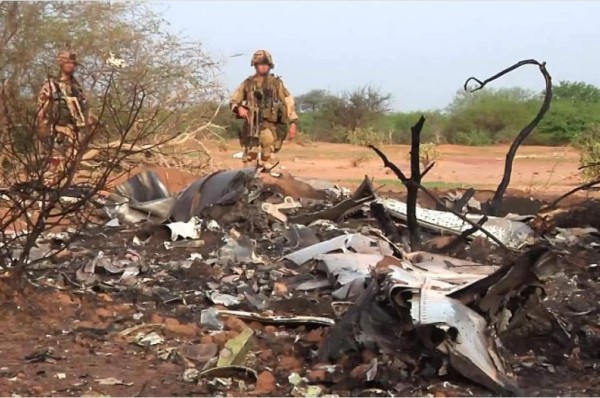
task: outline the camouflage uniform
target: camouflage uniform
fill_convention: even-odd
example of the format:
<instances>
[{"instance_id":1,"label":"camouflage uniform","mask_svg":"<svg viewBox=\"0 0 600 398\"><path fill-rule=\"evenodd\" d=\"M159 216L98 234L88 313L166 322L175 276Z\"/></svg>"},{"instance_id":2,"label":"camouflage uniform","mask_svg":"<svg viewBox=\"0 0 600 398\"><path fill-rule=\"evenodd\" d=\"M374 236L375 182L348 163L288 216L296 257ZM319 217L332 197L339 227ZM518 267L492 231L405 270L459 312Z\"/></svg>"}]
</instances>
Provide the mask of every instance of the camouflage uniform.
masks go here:
<instances>
[{"instance_id":1,"label":"camouflage uniform","mask_svg":"<svg viewBox=\"0 0 600 398\"><path fill-rule=\"evenodd\" d=\"M258 156L257 150L260 146L261 156L261 161L266 163L270 161L273 152L277 153L281 148L287 136L287 128L289 123L295 123L298 118L295 109L294 99L279 77L273 75L261 76L256 74L245 79L231 97L230 105L233 112L237 112L239 106L249 109L249 118L245 122L240 135L240 143L245 149L245 161L255 161ZM273 62L270 53L264 50L258 50L252 57L251 66L261 63L265 63L274 68Z\"/></svg>"},{"instance_id":2,"label":"camouflage uniform","mask_svg":"<svg viewBox=\"0 0 600 398\"><path fill-rule=\"evenodd\" d=\"M38 137L42 145L48 150L56 149L62 157L69 156L68 149L74 150L80 129L85 126L88 109L86 97L80 85L72 75L68 80L49 78L43 85L37 99L37 107L38 111L36 120ZM61 52L58 57L59 66L66 62L76 62L76 54L69 52Z\"/></svg>"}]
</instances>

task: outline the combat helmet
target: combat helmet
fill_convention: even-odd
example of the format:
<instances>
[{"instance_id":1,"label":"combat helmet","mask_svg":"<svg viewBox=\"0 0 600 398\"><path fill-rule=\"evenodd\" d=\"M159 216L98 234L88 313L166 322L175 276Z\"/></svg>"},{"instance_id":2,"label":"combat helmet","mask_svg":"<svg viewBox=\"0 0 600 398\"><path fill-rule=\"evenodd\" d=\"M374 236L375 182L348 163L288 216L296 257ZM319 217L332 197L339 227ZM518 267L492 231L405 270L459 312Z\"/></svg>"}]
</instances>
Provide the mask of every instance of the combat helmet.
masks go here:
<instances>
[{"instance_id":1,"label":"combat helmet","mask_svg":"<svg viewBox=\"0 0 600 398\"><path fill-rule=\"evenodd\" d=\"M60 66L61 65L68 62L74 62L77 66L77 55L76 53L69 50L65 50L58 53L57 58L57 62Z\"/></svg>"},{"instance_id":2,"label":"combat helmet","mask_svg":"<svg viewBox=\"0 0 600 398\"><path fill-rule=\"evenodd\" d=\"M251 61L251 66L254 66L258 64L268 64L273 70L274 66L273 60L271 55L268 51L264 50L257 50L253 55Z\"/></svg>"}]
</instances>

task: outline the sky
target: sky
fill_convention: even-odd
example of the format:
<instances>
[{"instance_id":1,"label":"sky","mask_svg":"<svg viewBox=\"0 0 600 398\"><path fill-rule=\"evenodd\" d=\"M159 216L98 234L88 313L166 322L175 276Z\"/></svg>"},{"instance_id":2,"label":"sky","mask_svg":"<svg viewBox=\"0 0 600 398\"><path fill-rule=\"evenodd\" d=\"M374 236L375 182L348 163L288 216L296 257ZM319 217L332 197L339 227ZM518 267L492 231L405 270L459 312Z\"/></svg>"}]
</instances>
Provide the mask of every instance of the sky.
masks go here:
<instances>
[{"instance_id":1,"label":"sky","mask_svg":"<svg viewBox=\"0 0 600 398\"><path fill-rule=\"evenodd\" d=\"M370 84L393 96L392 109L405 111L445 108L469 76L485 78L520 60L532 58L545 62L555 84L562 80L583 81L600 86L600 2L590 1L285 1L222 1L169 1L156 4L170 23L172 31L202 41L205 50L224 61L220 78L230 91L254 71L250 66L250 57L256 49L266 49L272 53L276 67L274 73L281 76L291 92L296 96L313 89L326 89L336 93ZM492 87L518 86L537 91L544 89L543 79L536 66L527 66L495 82Z\"/></svg>"}]
</instances>

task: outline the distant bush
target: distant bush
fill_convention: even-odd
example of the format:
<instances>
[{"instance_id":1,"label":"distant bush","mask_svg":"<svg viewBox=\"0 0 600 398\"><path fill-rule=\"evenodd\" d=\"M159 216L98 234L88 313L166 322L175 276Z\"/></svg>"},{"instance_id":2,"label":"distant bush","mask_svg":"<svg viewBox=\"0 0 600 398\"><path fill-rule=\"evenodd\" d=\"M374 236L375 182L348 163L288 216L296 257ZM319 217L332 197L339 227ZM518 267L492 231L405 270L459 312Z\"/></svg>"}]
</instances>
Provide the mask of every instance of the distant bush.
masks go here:
<instances>
[{"instance_id":1,"label":"distant bush","mask_svg":"<svg viewBox=\"0 0 600 398\"><path fill-rule=\"evenodd\" d=\"M574 139L574 143L577 148L580 149L580 164L584 167L582 170L582 176L587 180L596 179L600 177L600 124L591 124L584 132L580 134Z\"/></svg>"},{"instance_id":2,"label":"distant bush","mask_svg":"<svg viewBox=\"0 0 600 398\"><path fill-rule=\"evenodd\" d=\"M357 128L356 130L348 132L347 135L346 142L354 145L361 146L366 146L370 145L381 146L384 142L384 135L379 131L377 131L370 127L365 128Z\"/></svg>"},{"instance_id":3,"label":"distant bush","mask_svg":"<svg viewBox=\"0 0 600 398\"><path fill-rule=\"evenodd\" d=\"M367 86L338 96L322 90L314 90L298 98L298 108L303 112L300 117L301 128L317 141L354 143L361 146L366 143L409 144L411 140L411 128L423 113L427 120L421 133L422 142L448 143L475 146L481 146L512 142L521 129L530 122L539 109L542 95L520 88L487 89L473 93L459 91L446 109L423 112L389 112L387 104L391 97ZM561 82L554 86L554 97L550 109L537 127L525 141L525 145L564 145L569 143L594 123L600 124L600 88L584 83Z\"/></svg>"}]
</instances>

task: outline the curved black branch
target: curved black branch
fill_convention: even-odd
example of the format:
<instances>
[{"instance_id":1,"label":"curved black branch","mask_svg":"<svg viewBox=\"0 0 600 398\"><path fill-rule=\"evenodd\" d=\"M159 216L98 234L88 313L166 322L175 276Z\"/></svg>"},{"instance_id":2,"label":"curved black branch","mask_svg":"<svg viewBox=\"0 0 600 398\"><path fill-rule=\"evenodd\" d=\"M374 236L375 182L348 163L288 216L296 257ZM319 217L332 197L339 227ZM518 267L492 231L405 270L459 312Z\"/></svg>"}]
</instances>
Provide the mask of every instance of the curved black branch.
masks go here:
<instances>
[{"instance_id":1,"label":"curved black branch","mask_svg":"<svg viewBox=\"0 0 600 398\"><path fill-rule=\"evenodd\" d=\"M434 194L420 183L407 179L403 172L395 164L390 161L384 153L373 145L369 145L369 148L375 151L378 156L382 159L384 166L392 170L405 186L411 185L415 186L422 191L435 202L437 206L444 209L458 217L462 220L470 225L475 229L480 231L500 247L508 251L511 250L495 236L485 229L482 225L478 225L478 223L472 221L457 211L447 206Z\"/></svg>"},{"instance_id":2,"label":"curved black branch","mask_svg":"<svg viewBox=\"0 0 600 398\"><path fill-rule=\"evenodd\" d=\"M599 184L600 184L600 179L596 179L596 180L591 181L576 187L567 192L554 200L550 205L550 207L556 207L558 204L560 202L569 196L579 191L586 190L591 188Z\"/></svg>"},{"instance_id":3,"label":"curved black branch","mask_svg":"<svg viewBox=\"0 0 600 398\"><path fill-rule=\"evenodd\" d=\"M543 101L539 110L535 116L519 133L515 138L507 152L503 176L492 199L488 203L488 213L494 215L500 215L501 206L502 200L510 182L513 162L518 149L523 142L539 123L550 108L552 97L552 81L551 76L547 71L545 62L541 63L534 59L523 60L509 67L487 79L482 81L474 77L467 79L464 85L465 91L468 91L467 85L472 81L478 82L479 86L469 91L474 92L481 89L491 82L525 65L537 65L545 81L545 93Z\"/></svg>"}]
</instances>

